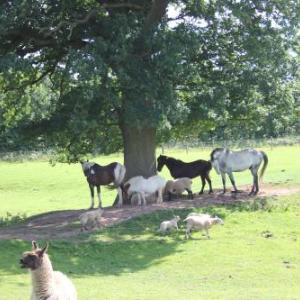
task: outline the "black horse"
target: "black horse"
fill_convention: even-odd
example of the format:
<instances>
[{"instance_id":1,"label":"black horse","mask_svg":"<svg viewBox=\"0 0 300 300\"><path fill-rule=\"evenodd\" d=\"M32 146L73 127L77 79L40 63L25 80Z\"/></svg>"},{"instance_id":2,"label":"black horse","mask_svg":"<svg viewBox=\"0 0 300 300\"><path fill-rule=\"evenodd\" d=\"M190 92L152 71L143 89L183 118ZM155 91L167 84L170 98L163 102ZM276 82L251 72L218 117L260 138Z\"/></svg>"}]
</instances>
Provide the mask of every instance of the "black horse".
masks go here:
<instances>
[{"instance_id":1,"label":"black horse","mask_svg":"<svg viewBox=\"0 0 300 300\"><path fill-rule=\"evenodd\" d=\"M212 165L210 161L201 160L197 160L192 162L187 163L180 160L162 155L157 158L157 170L160 172L165 164L169 170L172 177L175 178L180 178L185 177L194 178L200 175L202 182L202 186L201 190L198 194L202 194L207 180L209 187L209 193L213 193L211 182L209 175L210 170L212 169Z\"/></svg>"}]
</instances>

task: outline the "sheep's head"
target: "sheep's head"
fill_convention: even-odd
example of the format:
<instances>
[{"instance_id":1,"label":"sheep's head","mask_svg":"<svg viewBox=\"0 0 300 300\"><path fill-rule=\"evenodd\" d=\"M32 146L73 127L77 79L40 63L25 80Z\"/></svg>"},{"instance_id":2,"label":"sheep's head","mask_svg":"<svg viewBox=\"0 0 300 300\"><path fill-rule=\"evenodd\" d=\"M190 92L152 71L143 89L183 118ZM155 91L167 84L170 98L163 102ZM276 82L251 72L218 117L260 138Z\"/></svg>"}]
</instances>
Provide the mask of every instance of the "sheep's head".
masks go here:
<instances>
[{"instance_id":1,"label":"sheep's head","mask_svg":"<svg viewBox=\"0 0 300 300\"><path fill-rule=\"evenodd\" d=\"M174 216L174 219L178 222L180 220L180 216Z\"/></svg>"},{"instance_id":2,"label":"sheep's head","mask_svg":"<svg viewBox=\"0 0 300 300\"><path fill-rule=\"evenodd\" d=\"M217 224L224 225L224 223L222 219L216 216L212 219L214 219L214 224Z\"/></svg>"},{"instance_id":3,"label":"sheep's head","mask_svg":"<svg viewBox=\"0 0 300 300\"><path fill-rule=\"evenodd\" d=\"M21 268L27 268L32 270L36 270L37 269L41 266L43 259L44 256L47 251L48 247L48 244L42 249L38 247L36 242L34 241L32 241L32 251L28 251L24 252L20 261Z\"/></svg>"}]
</instances>

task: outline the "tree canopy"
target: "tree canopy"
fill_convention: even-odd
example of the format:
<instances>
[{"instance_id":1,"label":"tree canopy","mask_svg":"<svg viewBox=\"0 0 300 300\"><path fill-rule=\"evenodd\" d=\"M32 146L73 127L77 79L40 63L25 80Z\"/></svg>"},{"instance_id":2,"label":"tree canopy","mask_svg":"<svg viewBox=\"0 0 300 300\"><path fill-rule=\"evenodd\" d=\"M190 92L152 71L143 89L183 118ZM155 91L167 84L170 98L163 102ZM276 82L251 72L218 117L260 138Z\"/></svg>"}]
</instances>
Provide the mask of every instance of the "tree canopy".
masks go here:
<instances>
[{"instance_id":1,"label":"tree canopy","mask_svg":"<svg viewBox=\"0 0 300 300\"><path fill-rule=\"evenodd\" d=\"M294 98L291 87L297 74L298 33L300 16L300 1L270 0L184 0L180 1L154 0L94 0L34 1L14 0L1 2L0 27L0 84L2 92L0 96L0 136L12 136L19 141L24 140L54 147L62 153L67 161L73 162L96 148L101 152L110 153L124 148L126 165L133 158L146 161L138 168L132 167L130 174L151 174L156 141L173 135L185 135L209 132L220 135L226 126L250 128L255 132L271 133L287 122L284 118L294 107ZM280 118L280 126L275 122Z\"/></svg>"}]
</instances>

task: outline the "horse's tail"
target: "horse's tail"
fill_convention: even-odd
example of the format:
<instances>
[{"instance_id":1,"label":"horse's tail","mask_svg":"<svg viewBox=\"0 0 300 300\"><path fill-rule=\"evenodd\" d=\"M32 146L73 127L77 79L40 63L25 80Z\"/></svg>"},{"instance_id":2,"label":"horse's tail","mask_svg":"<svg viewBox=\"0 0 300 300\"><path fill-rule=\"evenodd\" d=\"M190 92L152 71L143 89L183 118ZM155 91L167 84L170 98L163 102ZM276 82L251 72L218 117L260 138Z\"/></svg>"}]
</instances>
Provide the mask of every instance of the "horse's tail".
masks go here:
<instances>
[{"instance_id":1,"label":"horse's tail","mask_svg":"<svg viewBox=\"0 0 300 300\"><path fill-rule=\"evenodd\" d=\"M260 181L262 181L264 173L267 167L268 163L268 157L266 153L262 151L259 152L262 154L263 158L264 161L263 166L260 172Z\"/></svg>"},{"instance_id":2,"label":"horse's tail","mask_svg":"<svg viewBox=\"0 0 300 300\"><path fill-rule=\"evenodd\" d=\"M125 178L126 170L125 166L124 166L121 164L117 163L117 164L114 170L114 186L116 187L120 187L123 182L124 178Z\"/></svg>"}]
</instances>

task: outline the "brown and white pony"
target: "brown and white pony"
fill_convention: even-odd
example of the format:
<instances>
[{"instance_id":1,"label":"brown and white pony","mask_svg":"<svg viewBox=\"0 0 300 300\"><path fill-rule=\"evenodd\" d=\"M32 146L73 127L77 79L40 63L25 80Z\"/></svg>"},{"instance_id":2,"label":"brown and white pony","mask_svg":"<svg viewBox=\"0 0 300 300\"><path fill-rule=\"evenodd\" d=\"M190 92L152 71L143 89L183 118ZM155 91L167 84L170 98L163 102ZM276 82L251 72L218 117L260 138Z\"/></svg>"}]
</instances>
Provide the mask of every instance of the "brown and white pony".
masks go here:
<instances>
[{"instance_id":1,"label":"brown and white pony","mask_svg":"<svg viewBox=\"0 0 300 300\"><path fill-rule=\"evenodd\" d=\"M111 163L105 166L102 166L94 162L84 161L86 162L81 162L82 168L85 175L90 188L91 198L91 204L90 209L94 208L94 187L98 188L97 189L97 194L99 202L99 207L102 207L100 189L100 185L110 185L110 187L117 188L118 192L118 206L122 206L123 202L122 193L122 184L125 176L126 170L125 166L117 162Z\"/></svg>"}]
</instances>

